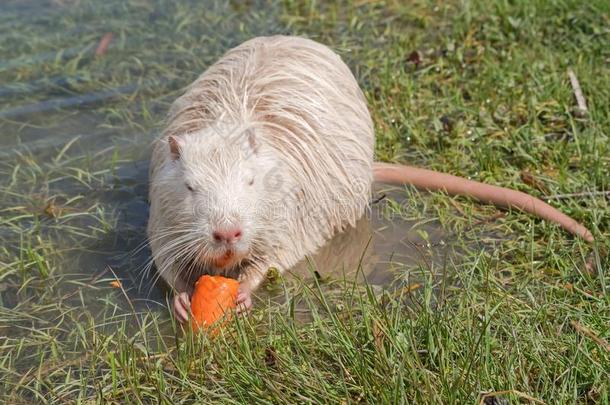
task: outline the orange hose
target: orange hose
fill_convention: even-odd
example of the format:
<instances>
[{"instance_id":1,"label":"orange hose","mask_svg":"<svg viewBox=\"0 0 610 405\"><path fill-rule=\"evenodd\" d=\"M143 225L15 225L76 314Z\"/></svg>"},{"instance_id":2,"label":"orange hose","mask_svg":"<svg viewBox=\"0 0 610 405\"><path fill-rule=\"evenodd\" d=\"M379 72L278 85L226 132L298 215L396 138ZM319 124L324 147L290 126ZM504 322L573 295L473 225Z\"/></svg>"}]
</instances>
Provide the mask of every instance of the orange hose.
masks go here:
<instances>
[{"instance_id":1,"label":"orange hose","mask_svg":"<svg viewBox=\"0 0 610 405\"><path fill-rule=\"evenodd\" d=\"M443 191L451 195L461 195L471 197L484 203L488 203L505 208L515 208L534 215L546 220L557 223L569 232L582 238L591 244L594 240L593 236L587 228L575 220L542 201L534 197L522 192L501 187L490 185L435 171L402 165L375 162L373 166L374 179L376 181L394 184L408 184L420 189L431 191Z\"/></svg>"}]
</instances>

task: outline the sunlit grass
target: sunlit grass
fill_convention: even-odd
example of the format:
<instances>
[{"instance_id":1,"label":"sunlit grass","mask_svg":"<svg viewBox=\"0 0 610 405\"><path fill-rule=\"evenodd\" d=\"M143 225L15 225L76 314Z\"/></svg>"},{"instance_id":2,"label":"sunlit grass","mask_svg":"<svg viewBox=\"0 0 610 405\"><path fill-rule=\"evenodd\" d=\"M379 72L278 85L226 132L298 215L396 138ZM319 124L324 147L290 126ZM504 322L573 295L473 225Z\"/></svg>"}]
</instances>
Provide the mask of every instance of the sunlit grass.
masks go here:
<instances>
[{"instance_id":1,"label":"sunlit grass","mask_svg":"<svg viewBox=\"0 0 610 405\"><path fill-rule=\"evenodd\" d=\"M398 266L397 283L389 290L325 276L322 267L305 279L290 276L269 287L251 317L231 323L217 339L197 338L175 326L166 309L165 297L140 278L148 252L136 249L144 242L148 145L159 132L168 104L203 70L229 48L254 35L277 33L304 35L330 45L350 64L365 92L376 127L378 159L419 165L525 191L539 197L610 190L609 4L602 1L400 1L210 2L206 4L157 1L58 1L38 11L17 2L7 3L0 14L0 117L0 397L6 403L180 403L305 403L468 403L506 399L552 403L610 403L610 354L603 341L610 342L610 299L608 294L609 200L603 194L550 200L553 205L587 225L598 239L593 247L573 238L558 227L517 212L504 212L463 199L405 189L409 204L386 203L386 215L397 215L419 225L435 220L445 228L459 251L440 264L425 259L436 247L421 230L422 264L410 267ZM576 115L574 96L565 71L574 69L587 99L589 114ZM115 35L106 55L93 57L96 44L106 31ZM82 98L92 93L105 95L98 99Z\"/></svg>"}]
</instances>

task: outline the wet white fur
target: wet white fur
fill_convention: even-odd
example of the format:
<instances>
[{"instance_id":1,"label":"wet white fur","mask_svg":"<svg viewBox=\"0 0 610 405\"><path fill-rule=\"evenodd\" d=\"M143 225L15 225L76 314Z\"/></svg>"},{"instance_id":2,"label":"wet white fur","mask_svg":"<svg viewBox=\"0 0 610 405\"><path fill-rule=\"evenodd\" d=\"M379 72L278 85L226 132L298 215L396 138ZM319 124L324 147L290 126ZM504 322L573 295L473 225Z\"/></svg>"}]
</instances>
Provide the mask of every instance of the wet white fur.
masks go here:
<instances>
[{"instance_id":1,"label":"wet white fur","mask_svg":"<svg viewBox=\"0 0 610 405\"><path fill-rule=\"evenodd\" d=\"M154 146L150 175L150 198L151 206L148 234L154 260L160 275L179 292L190 290L191 271L180 258L196 259L208 273L230 273L237 268L215 268L211 259L223 253L211 239L211 228L226 223L242 223L243 237L237 248L237 257L247 259L248 266L241 266L240 281L251 288L257 287L269 266L284 270L315 251L339 230L356 222L367 210L371 187L374 137L372 122L359 86L348 68L334 52L319 43L298 37L256 37L231 50L199 77L172 106L166 129ZM180 157L173 159L167 142L170 135L179 141Z\"/></svg>"}]
</instances>

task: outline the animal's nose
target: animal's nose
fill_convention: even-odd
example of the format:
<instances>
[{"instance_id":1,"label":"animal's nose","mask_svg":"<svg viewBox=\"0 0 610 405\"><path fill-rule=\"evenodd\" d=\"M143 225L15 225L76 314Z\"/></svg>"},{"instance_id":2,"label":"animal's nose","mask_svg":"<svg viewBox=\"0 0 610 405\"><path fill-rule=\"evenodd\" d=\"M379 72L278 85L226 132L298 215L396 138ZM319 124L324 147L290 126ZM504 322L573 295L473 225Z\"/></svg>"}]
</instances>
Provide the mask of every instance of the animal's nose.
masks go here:
<instances>
[{"instance_id":1,"label":"animal's nose","mask_svg":"<svg viewBox=\"0 0 610 405\"><path fill-rule=\"evenodd\" d=\"M242 235L242 229L239 227L234 226L234 227L217 228L213 232L212 236L216 242L223 242L229 244L233 244L237 242L241 239Z\"/></svg>"}]
</instances>

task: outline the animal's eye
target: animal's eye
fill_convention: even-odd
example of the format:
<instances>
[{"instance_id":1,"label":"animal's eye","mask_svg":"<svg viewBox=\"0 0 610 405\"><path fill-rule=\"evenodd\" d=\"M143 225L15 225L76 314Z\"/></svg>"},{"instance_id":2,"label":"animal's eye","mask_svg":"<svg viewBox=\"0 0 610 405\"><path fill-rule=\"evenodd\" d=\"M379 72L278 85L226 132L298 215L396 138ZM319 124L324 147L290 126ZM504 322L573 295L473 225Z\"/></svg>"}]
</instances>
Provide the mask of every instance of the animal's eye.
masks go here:
<instances>
[{"instance_id":1,"label":"animal's eye","mask_svg":"<svg viewBox=\"0 0 610 405\"><path fill-rule=\"evenodd\" d=\"M186 188L190 191L192 191L190 192L194 191L193 187L192 187L188 184L186 184Z\"/></svg>"},{"instance_id":2,"label":"animal's eye","mask_svg":"<svg viewBox=\"0 0 610 405\"><path fill-rule=\"evenodd\" d=\"M248 181L248 185L252 186L254 183L254 179L253 177Z\"/></svg>"}]
</instances>

